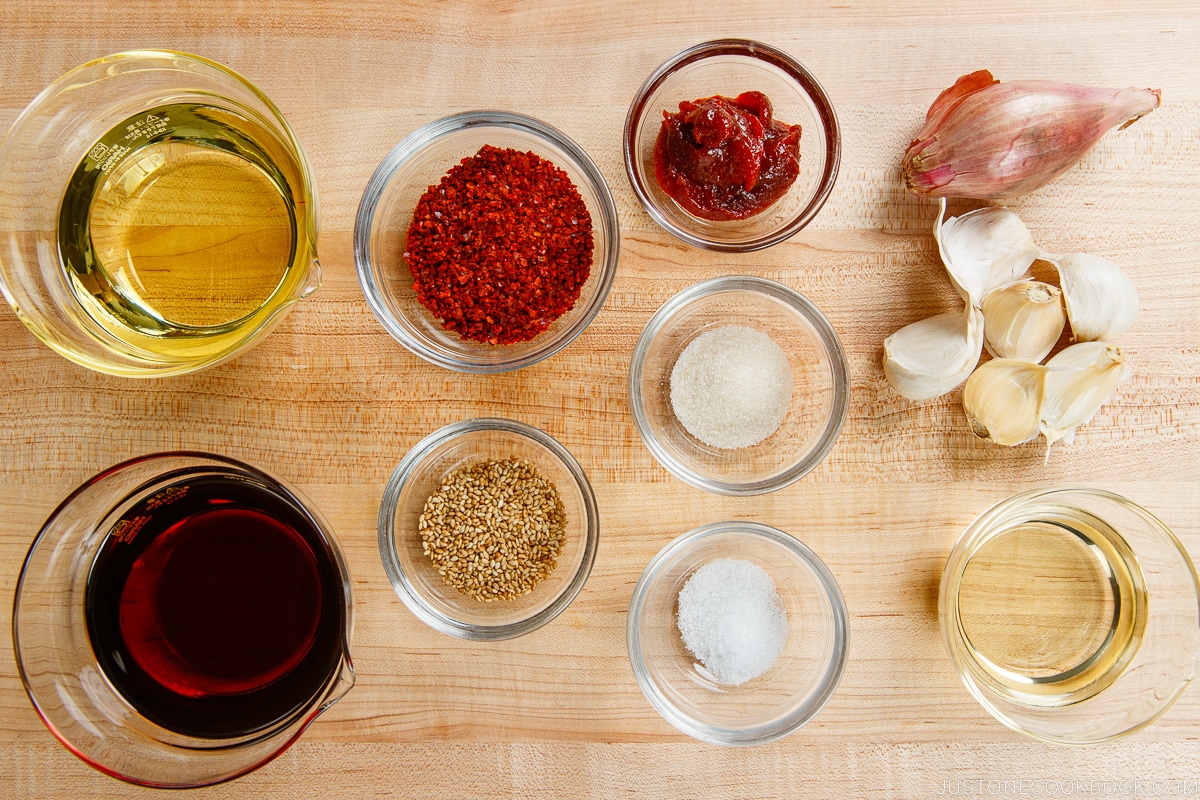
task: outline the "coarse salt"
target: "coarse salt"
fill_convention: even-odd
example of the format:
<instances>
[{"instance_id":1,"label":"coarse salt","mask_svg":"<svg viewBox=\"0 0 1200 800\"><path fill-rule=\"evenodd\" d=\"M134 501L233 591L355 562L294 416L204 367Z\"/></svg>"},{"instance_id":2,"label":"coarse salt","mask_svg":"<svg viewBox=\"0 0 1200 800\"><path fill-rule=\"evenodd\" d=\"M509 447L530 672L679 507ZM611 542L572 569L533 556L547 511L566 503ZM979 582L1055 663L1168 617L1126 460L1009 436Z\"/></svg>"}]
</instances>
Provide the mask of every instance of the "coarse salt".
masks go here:
<instances>
[{"instance_id":1,"label":"coarse salt","mask_svg":"<svg viewBox=\"0 0 1200 800\"><path fill-rule=\"evenodd\" d=\"M687 431L702 442L716 448L733 449L750 446L767 438L781 425L789 410L793 387L792 372L786 354L768 334L752 328L734 325L721 327L705 332L690 342L677 359L670 376L670 396L673 413Z\"/></svg>"},{"instance_id":2,"label":"coarse salt","mask_svg":"<svg viewBox=\"0 0 1200 800\"><path fill-rule=\"evenodd\" d=\"M679 593L677 623L684 644L718 683L735 686L740 685L767 672L779 658L787 639L789 629L786 611L772 579L763 568L750 561L724 558L708 562L693 573Z\"/></svg>"}]
</instances>

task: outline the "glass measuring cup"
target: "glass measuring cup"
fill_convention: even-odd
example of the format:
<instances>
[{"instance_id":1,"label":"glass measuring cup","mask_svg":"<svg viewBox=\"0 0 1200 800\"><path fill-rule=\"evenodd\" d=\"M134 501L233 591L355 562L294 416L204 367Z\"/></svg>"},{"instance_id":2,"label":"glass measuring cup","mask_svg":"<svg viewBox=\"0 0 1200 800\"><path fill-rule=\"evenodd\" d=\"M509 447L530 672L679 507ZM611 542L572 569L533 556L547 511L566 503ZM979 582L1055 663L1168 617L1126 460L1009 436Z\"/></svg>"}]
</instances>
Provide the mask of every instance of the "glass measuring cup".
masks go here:
<instances>
[{"instance_id":1,"label":"glass measuring cup","mask_svg":"<svg viewBox=\"0 0 1200 800\"><path fill-rule=\"evenodd\" d=\"M221 782L256 769L288 748L317 716L343 696L355 683L349 648L352 624L350 579L331 529L295 490L266 473L232 459L200 453L174 452L141 457L116 465L83 484L54 511L34 541L20 574L14 603L13 638L20 676L35 708L55 737L94 768L132 783L160 787L192 787ZM251 498L250 508L267 509L305 537L272 549L236 549L240 540L275 533L270 519L252 518L259 529L241 528L231 497ZM305 595L302 571L276 575L279 554L309 553L320 598L310 631L296 624ZM160 602L150 620L139 614L139 575L183 588L173 596L174 606ZM252 603L279 612L241 625L229 623L240 608L221 607L232 591L249 600L264 585L273 593ZM188 639L188 611L191 599L210 623L209 638ZM187 586L187 582L248 568L241 581L215 587ZM301 631L262 649L256 640L270 640L275 629ZM138 562L119 564L124 549L133 546ZM178 537L189 528L174 523L186 517L192 521L192 539ZM162 542L175 543L174 560L162 557ZM211 553L238 556L222 562L203 563ZM155 530L157 515L173 527ZM224 492L218 498L203 491L215 486ZM164 693L163 686L178 688L178 694Z\"/></svg>"},{"instance_id":2,"label":"glass measuring cup","mask_svg":"<svg viewBox=\"0 0 1200 800\"><path fill-rule=\"evenodd\" d=\"M317 203L310 170L296 137L274 104L245 78L213 61L184 53L146 50L118 53L79 66L50 84L19 115L0 146L0 256L0 289L22 322L45 344L72 361L101 372L136 377L181 374L219 363L258 342L293 304L319 287L320 271L316 257Z\"/></svg>"},{"instance_id":3,"label":"glass measuring cup","mask_svg":"<svg viewBox=\"0 0 1200 800\"><path fill-rule=\"evenodd\" d=\"M1194 678L1200 665L1200 581L1187 551L1169 528L1145 509L1116 494L1086 487L1028 491L1000 502L978 517L964 532L949 555L940 585L939 616L942 638L963 684L988 712L1010 728L1048 743L1083 746L1113 740L1144 728L1165 713Z\"/></svg>"}]
</instances>

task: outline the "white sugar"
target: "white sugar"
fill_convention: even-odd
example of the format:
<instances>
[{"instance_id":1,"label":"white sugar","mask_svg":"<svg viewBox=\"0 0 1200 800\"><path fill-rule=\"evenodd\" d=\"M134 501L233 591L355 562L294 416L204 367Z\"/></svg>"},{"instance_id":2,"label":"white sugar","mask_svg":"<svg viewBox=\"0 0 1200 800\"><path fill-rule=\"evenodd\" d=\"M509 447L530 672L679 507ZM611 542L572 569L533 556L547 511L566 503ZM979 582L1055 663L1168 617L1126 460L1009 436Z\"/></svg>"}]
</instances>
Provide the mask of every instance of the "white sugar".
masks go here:
<instances>
[{"instance_id":1,"label":"white sugar","mask_svg":"<svg viewBox=\"0 0 1200 800\"><path fill-rule=\"evenodd\" d=\"M691 435L712 447L732 449L753 445L770 436L787 416L794 382L786 354L767 333L744 326L725 326L703 333L688 344L675 363L670 378L671 405L676 418Z\"/></svg>"},{"instance_id":2,"label":"white sugar","mask_svg":"<svg viewBox=\"0 0 1200 800\"><path fill-rule=\"evenodd\" d=\"M684 644L720 684L739 685L763 674L773 666L782 652L789 630L786 612L772 579L761 567L749 561L724 558L706 563L694 572L679 593L677 623Z\"/></svg>"}]
</instances>

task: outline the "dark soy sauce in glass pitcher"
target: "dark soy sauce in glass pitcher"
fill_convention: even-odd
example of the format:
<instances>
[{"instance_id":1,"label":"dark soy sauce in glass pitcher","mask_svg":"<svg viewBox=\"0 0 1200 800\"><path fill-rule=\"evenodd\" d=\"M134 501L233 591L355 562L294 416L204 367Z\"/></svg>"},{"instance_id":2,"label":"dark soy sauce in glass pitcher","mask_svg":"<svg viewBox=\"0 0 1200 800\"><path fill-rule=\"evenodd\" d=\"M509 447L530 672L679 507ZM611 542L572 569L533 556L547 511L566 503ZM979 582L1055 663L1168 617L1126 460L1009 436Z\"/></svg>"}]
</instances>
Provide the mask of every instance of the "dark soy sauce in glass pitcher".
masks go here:
<instances>
[{"instance_id":1,"label":"dark soy sauce in glass pitcher","mask_svg":"<svg viewBox=\"0 0 1200 800\"><path fill-rule=\"evenodd\" d=\"M241 738L268 729L304 710L339 669L343 652L344 609L342 580L333 553L314 522L290 499L251 478L227 475L200 475L182 478L127 510L110 530L90 569L85 599L85 621L97 662L117 692L148 721L181 735L209 739Z\"/></svg>"}]
</instances>

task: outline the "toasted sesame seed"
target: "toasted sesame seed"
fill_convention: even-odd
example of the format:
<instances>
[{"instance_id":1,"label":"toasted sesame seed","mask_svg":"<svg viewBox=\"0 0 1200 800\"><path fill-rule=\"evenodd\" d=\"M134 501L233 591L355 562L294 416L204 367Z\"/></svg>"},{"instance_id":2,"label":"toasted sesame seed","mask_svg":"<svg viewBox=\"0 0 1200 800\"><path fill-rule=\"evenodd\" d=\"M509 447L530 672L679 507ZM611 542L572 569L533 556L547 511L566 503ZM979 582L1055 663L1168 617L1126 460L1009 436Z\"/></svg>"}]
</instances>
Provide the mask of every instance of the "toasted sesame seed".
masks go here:
<instances>
[{"instance_id":1,"label":"toasted sesame seed","mask_svg":"<svg viewBox=\"0 0 1200 800\"><path fill-rule=\"evenodd\" d=\"M424 551L447 584L480 601L511 600L528 593L555 568L565 538L566 512L555 486L530 463L514 457L502 460L483 460L452 470L427 500L418 523Z\"/></svg>"}]
</instances>

